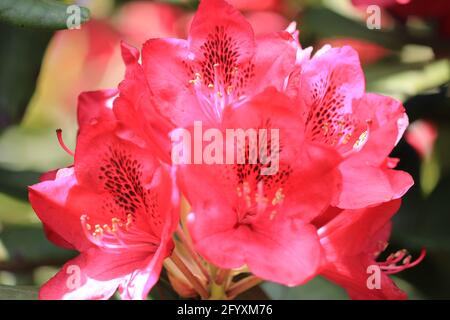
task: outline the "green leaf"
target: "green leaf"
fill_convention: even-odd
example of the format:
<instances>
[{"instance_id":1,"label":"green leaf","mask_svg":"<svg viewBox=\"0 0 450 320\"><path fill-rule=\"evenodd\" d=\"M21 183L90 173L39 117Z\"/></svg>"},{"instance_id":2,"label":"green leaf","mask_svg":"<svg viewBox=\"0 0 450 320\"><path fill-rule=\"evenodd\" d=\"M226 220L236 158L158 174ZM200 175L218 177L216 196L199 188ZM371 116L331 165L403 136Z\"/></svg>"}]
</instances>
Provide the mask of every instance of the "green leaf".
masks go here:
<instances>
[{"instance_id":1,"label":"green leaf","mask_svg":"<svg viewBox=\"0 0 450 320\"><path fill-rule=\"evenodd\" d=\"M198 8L199 2L199 0L158 0L158 2L167 4L179 7L190 11L194 11ZM126 3L135 1L137 0L115 0L115 2L116 6L120 6Z\"/></svg>"},{"instance_id":2,"label":"green leaf","mask_svg":"<svg viewBox=\"0 0 450 320\"><path fill-rule=\"evenodd\" d=\"M263 287L266 292L272 299L281 300L321 300L325 299L330 300L348 300L349 298L344 289L334 284L319 276L309 281L306 285L291 288L272 283L267 283L263 284ZM423 295L409 282L394 276L393 279L399 288L405 291L410 299L418 299L423 298Z\"/></svg>"},{"instance_id":3,"label":"green leaf","mask_svg":"<svg viewBox=\"0 0 450 320\"><path fill-rule=\"evenodd\" d=\"M267 282L261 286L269 297L274 300L283 300L288 299L297 300L326 299L341 300L348 299L346 292L341 288L335 285L321 277L316 277L303 286L289 287Z\"/></svg>"},{"instance_id":4,"label":"green leaf","mask_svg":"<svg viewBox=\"0 0 450 320\"><path fill-rule=\"evenodd\" d=\"M54 30L59 29L66 29L68 20L70 20L71 16L74 12L70 6L60 2L51 0L3 0L0 4L0 20L20 27L39 28ZM81 24L89 20L90 13L88 9L84 7L79 7L80 21Z\"/></svg>"},{"instance_id":5,"label":"green leaf","mask_svg":"<svg viewBox=\"0 0 450 320\"><path fill-rule=\"evenodd\" d=\"M0 234L0 238L3 249L6 253L3 258L0 255L0 270L18 271L20 270L25 271L30 270L38 266L42 266L59 265L76 256L76 251L60 249L48 241L45 236L44 232L41 227L32 225L28 226L12 225L4 225Z\"/></svg>"},{"instance_id":6,"label":"green leaf","mask_svg":"<svg viewBox=\"0 0 450 320\"><path fill-rule=\"evenodd\" d=\"M260 287L262 286L258 286L254 287L249 290L245 291L241 294L236 297L236 300L270 300L270 299L267 293Z\"/></svg>"},{"instance_id":7,"label":"green leaf","mask_svg":"<svg viewBox=\"0 0 450 320\"><path fill-rule=\"evenodd\" d=\"M173 288L169 280L168 279L167 274L165 270L163 270L159 279L155 286L152 289L149 295L148 299L155 300L177 300L181 298L179 296Z\"/></svg>"},{"instance_id":8,"label":"green leaf","mask_svg":"<svg viewBox=\"0 0 450 320\"><path fill-rule=\"evenodd\" d=\"M402 65L395 66L391 64L382 65L382 63L366 68L367 80L367 90L371 92L376 92L396 97L403 100L421 93L438 87L447 83L450 81L450 62L445 59L440 59L422 65L418 64L412 64L410 69L406 68L402 71ZM408 63L403 66L408 66Z\"/></svg>"},{"instance_id":9,"label":"green leaf","mask_svg":"<svg viewBox=\"0 0 450 320\"><path fill-rule=\"evenodd\" d=\"M399 51L407 44L414 44L427 47L431 47L440 55L447 56L450 49L449 41L443 41L439 38L436 38L432 35L423 35L418 33L417 30L405 28L404 26L398 25L391 29L376 29L372 30L368 28L365 23L342 15L332 10L325 8L313 6L306 10L298 21L301 32L301 36L302 44L312 44L316 41L326 38L353 38L371 42L395 51Z\"/></svg>"},{"instance_id":10,"label":"green leaf","mask_svg":"<svg viewBox=\"0 0 450 320\"><path fill-rule=\"evenodd\" d=\"M33 283L40 286L44 284L45 283L59 272L60 268L56 266L42 266L35 268L33 271Z\"/></svg>"},{"instance_id":11,"label":"green leaf","mask_svg":"<svg viewBox=\"0 0 450 320\"><path fill-rule=\"evenodd\" d=\"M0 192L0 220L2 224L23 225L38 224L39 220L37 216L34 212L27 200L20 200L7 195Z\"/></svg>"},{"instance_id":12,"label":"green leaf","mask_svg":"<svg viewBox=\"0 0 450 320\"><path fill-rule=\"evenodd\" d=\"M0 285L0 300L37 300L38 296L38 290L40 290L36 287L30 286L8 286Z\"/></svg>"},{"instance_id":13,"label":"green leaf","mask_svg":"<svg viewBox=\"0 0 450 320\"><path fill-rule=\"evenodd\" d=\"M22 117L31 97L34 92L37 77L39 73L41 62L46 48L52 34L52 32L23 29L0 23L0 40L1 44L0 49L0 132L9 124L18 122Z\"/></svg>"},{"instance_id":14,"label":"green leaf","mask_svg":"<svg viewBox=\"0 0 450 320\"><path fill-rule=\"evenodd\" d=\"M326 38L335 38L346 37L360 39L376 43L384 47L396 50L401 49L406 40L405 36L402 32L395 30L371 30L365 25L358 21L347 18L329 9L317 7L311 7L305 11L299 20L299 25L301 32L301 41L313 42L316 40Z\"/></svg>"},{"instance_id":15,"label":"green leaf","mask_svg":"<svg viewBox=\"0 0 450 320\"><path fill-rule=\"evenodd\" d=\"M30 170L36 172L45 172L49 170L68 166L73 163L73 157L63 151L57 141L55 129L52 125L38 129L29 129L14 125L7 128L0 136L0 167L7 168L13 170ZM72 121L68 126L64 125L65 130L64 134L64 138L69 148L73 149L75 144L76 136L76 121Z\"/></svg>"},{"instance_id":16,"label":"green leaf","mask_svg":"<svg viewBox=\"0 0 450 320\"><path fill-rule=\"evenodd\" d=\"M419 186L413 188L406 194L399 213L395 215L394 220L393 234L391 242L396 244L401 248L406 248L410 251L414 251L414 256L418 256L420 248L426 248L428 252L440 250L450 252L450 237L448 231L448 226L450 222L450 216L446 206L450 189L450 177L443 177L439 182L430 195L424 198Z\"/></svg>"},{"instance_id":17,"label":"green leaf","mask_svg":"<svg viewBox=\"0 0 450 320\"><path fill-rule=\"evenodd\" d=\"M435 162L439 164L439 168L428 168L424 170L421 159L415 150L402 140L391 156L401 159L398 169L410 173L416 183L406 194L403 198L400 212L394 216L393 239L402 248L413 250L418 254L420 249L424 247L428 250L445 250L450 252L450 239L448 228L450 217L447 203L450 192L450 151L448 144L450 133L448 126L450 119L450 99L447 94L449 86L444 86L437 91L417 96L404 103L411 122L420 119L426 119L438 126L438 136L434 147L433 156ZM424 194L422 183L425 183L425 189L432 192Z\"/></svg>"},{"instance_id":18,"label":"green leaf","mask_svg":"<svg viewBox=\"0 0 450 320\"><path fill-rule=\"evenodd\" d=\"M431 156L424 159L421 164L420 186L424 196L427 196L434 190L438 183L440 178L440 165L438 157L433 153Z\"/></svg>"},{"instance_id":19,"label":"green leaf","mask_svg":"<svg viewBox=\"0 0 450 320\"><path fill-rule=\"evenodd\" d=\"M28 195L27 186L37 183L39 180L40 173L32 171L13 171L7 170L0 168L0 191L11 196L22 199L27 199Z\"/></svg>"}]
</instances>

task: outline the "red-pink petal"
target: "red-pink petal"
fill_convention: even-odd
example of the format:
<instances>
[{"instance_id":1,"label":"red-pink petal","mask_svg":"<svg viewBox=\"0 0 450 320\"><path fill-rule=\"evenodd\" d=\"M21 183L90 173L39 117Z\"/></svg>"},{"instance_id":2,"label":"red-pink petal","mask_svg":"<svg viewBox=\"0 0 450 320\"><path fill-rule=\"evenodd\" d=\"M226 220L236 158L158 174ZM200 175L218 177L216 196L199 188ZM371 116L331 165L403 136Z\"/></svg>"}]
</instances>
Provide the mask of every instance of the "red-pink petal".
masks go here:
<instances>
[{"instance_id":1,"label":"red-pink petal","mask_svg":"<svg viewBox=\"0 0 450 320\"><path fill-rule=\"evenodd\" d=\"M207 57L208 53L220 52L220 47L212 47L210 51L203 45L209 40L211 36L217 36L221 37L221 29L224 29L224 35L229 41L229 49L236 50L237 56L237 63L241 64L249 60L254 52L254 36L253 29L240 12L223 0L203 0L200 4L197 12L193 19L189 33L189 48L195 55L197 59ZM214 15L210 14L214 11Z\"/></svg>"},{"instance_id":2,"label":"red-pink petal","mask_svg":"<svg viewBox=\"0 0 450 320\"><path fill-rule=\"evenodd\" d=\"M335 205L341 208L346 208L353 209L360 208L400 198L413 185L413 181L411 177L408 173L383 167L372 166L362 161L356 156L345 161L339 167L342 177L342 189L335 201Z\"/></svg>"},{"instance_id":3,"label":"red-pink petal","mask_svg":"<svg viewBox=\"0 0 450 320\"><path fill-rule=\"evenodd\" d=\"M67 246L68 242L78 250L84 250L92 245L85 236L82 230L80 220L81 213L74 209L74 206L69 201L70 194L77 184L73 169L64 169L65 173L54 180L48 180L29 187L29 199L33 209L49 231L48 235L50 240L55 241L56 244Z\"/></svg>"},{"instance_id":4,"label":"red-pink petal","mask_svg":"<svg viewBox=\"0 0 450 320\"><path fill-rule=\"evenodd\" d=\"M40 299L48 299L52 300L61 299L77 300L92 299L109 299L114 293L125 278L135 270L141 268L146 258L143 252L131 252L127 254L116 254L104 253L101 249L95 248L91 248L65 264L59 272L45 284L42 287L39 294Z\"/></svg>"},{"instance_id":5,"label":"red-pink petal","mask_svg":"<svg viewBox=\"0 0 450 320\"><path fill-rule=\"evenodd\" d=\"M159 112L169 118L175 126L182 127L192 125L194 120L207 120L201 110L193 87L190 82L194 77L189 67L191 60L186 40L176 39L151 39L144 44L142 52L143 69L152 93L152 98L155 102L155 106Z\"/></svg>"}]
</instances>

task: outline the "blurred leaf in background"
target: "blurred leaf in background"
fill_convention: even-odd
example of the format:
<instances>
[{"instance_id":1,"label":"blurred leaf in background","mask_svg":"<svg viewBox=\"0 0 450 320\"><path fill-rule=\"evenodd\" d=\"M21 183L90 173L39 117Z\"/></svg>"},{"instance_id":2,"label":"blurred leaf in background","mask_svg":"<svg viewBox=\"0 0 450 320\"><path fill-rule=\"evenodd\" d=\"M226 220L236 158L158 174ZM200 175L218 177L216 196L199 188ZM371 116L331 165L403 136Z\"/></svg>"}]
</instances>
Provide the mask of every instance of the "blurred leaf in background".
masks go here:
<instances>
[{"instance_id":1,"label":"blurred leaf in background","mask_svg":"<svg viewBox=\"0 0 450 320\"><path fill-rule=\"evenodd\" d=\"M9 24L24 28L37 28L53 30L68 28L68 19L72 12L75 12L69 4L64 4L63 2L54 0L3 0L0 4L0 21L3 21ZM86 7L76 6L79 8L80 24L84 23L89 20L90 13Z\"/></svg>"},{"instance_id":2,"label":"blurred leaf in background","mask_svg":"<svg viewBox=\"0 0 450 320\"><path fill-rule=\"evenodd\" d=\"M9 124L19 122L34 91L37 77L40 69L41 61L48 43L52 35L52 30L68 28L67 22L70 14L69 5L57 1L45 0L3 0L0 4L0 41L2 45L0 51L0 131ZM89 19L89 9L79 6L80 25Z\"/></svg>"},{"instance_id":3,"label":"blurred leaf in background","mask_svg":"<svg viewBox=\"0 0 450 320\"><path fill-rule=\"evenodd\" d=\"M29 286L8 286L0 285L0 300L36 300L38 297L38 289L37 287Z\"/></svg>"},{"instance_id":4,"label":"blurred leaf in background","mask_svg":"<svg viewBox=\"0 0 450 320\"><path fill-rule=\"evenodd\" d=\"M42 58L52 33L48 31L39 31L19 28L0 22L0 41L2 44L0 48L0 131L8 125L19 122L23 115L30 99L34 92L36 82L39 72Z\"/></svg>"},{"instance_id":5,"label":"blurred leaf in background","mask_svg":"<svg viewBox=\"0 0 450 320\"><path fill-rule=\"evenodd\" d=\"M41 0L2 0L0 4L0 170L0 284L32 284L36 282L33 275L44 264L59 264L73 256L72 252L57 248L46 239L39 221L27 201L27 186L36 183L42 171L50 169L52 156L59 153L56 142L52 152L45 152L49 145L50 138L48 134L41 135L45 140L37 138L36 131L23 129L19 124L35 92L43 59L54 30L67 28L68 10L69 5L57 1ZM12 287L8 286L0 286L0 299L37 299L37 288L25 286ZM80 23L86 22L89 17L88 9L80 7ZM63 165L69 162L67 158L59 156L54 165ZM39 154L46 155L40 162ZM53 86L53 91L57 92L57 86ZM45 128L42 132L48 132L49 128Z\"/></svg>"}]
</instances>

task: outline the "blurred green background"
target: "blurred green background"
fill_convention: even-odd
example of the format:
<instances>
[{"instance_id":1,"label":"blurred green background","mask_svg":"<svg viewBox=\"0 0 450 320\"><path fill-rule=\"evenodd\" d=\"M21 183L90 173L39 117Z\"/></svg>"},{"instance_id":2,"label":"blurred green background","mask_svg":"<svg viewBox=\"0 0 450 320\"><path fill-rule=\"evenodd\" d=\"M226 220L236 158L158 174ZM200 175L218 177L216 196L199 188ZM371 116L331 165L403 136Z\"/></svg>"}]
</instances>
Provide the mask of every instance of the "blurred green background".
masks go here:
<instances>
[{"instance_id":1,"label":"blurred green background","mask_svg":"<svg viewBox=\"0 0 450 320\"><path fill-rule=\"evenodd\" d=\"M119 41L123 39L137 47L150 37L184 37L198 2L185 0L147 1L90 0L78 1L0 0L0 9L14 4L15 12L0 13L0 299L35 299L38 287L56 272L61 264L76 253L59 249L46 240L40 224L27 201L26 187L36 182L42 172L70 164L72 159L59 147L54 130L62 127L66 143L73 148L76 134L76 98L81 91L115 87L124 73L119 52ZM232 0L233 4L243 11L258 33L278 30L287 27L290 21L297 20L300 31L300 41L303 47L314 46L315 50L327 43L337 46L350 44L359 51L366 76L368 91L383 93L401 99L404 103L412 125L392 155L401 159L399 167L413 175L416 185L406 194L400 213L395 217L390 252L404 247L416 256L422 247L427 248L427 257L420 265L395 276L396 283L414 299L450 298L450 93L450 35L442 26L450 23L450 1L443 2L436 16L420 9L412 13L396 5L381 8L381 29L370 30L367 26L367 6L357 7L349 0L290 0ZM301 299L347 299L342 289L318 277L303 287L289 288L267 283L246 294L244 298ZM74 3L90 8L90 20L79 29L65 30L66 6ZM152 293L153 297L177 298L164 278ZM87 11L83 11L83 23L87 18Z\"/></svg>"}]
</instances>

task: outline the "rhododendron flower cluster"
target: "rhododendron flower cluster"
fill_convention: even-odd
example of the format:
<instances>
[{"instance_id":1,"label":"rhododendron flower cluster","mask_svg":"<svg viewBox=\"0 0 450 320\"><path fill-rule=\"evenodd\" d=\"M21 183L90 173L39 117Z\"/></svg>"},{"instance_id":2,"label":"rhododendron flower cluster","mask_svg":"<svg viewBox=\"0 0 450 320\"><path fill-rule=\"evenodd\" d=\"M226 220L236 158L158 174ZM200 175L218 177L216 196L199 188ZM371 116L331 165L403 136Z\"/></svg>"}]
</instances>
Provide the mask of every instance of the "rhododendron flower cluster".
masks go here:
<instances>
[{"instance_id":1,"label":"rhododendron flower cluster","mask_svg":"<svg viewBox=\"0 0 450 320\"><path fill-rule=\"evenodd\" d=\"M391 98L365 92L365 82L357 53L350 47L334 48L326 46L312 54L312 48L301 48L295 24L279 32L255 36L253 29L239 12L223 0L202 0L193 21L187 39L149 39L140 50L122 43L122 55L126 70L125 77L117 89L82 93L79 98L78 111L79 132L74 152L65 147L60 130L57 135L63 148L74 156L73 165L44 174L41 182L29 188L29 197L49 239L57 245L79 251L79 256L65 264L60 271L40 289L41 299L108 299L118 290L122 299L145 299L157 281L164 266L175 290L183 297L220 298L230 299L265 280L291 286L301 285L320 274L346 289L353 299L405 299L405 295L388 276L422 261L424 253L414 261L405 250L395 252L384 261L378 258L388 245L392 217L398 210L402 197L414 182L409 174L395 169L399 159L389 157L409 123L401 103ZM182 142L185 162L173 162L174 132L181 130L192 134ZM199 122L205 132L201 145L195 141ZM368 279L374 269L377 277ZM199 156L210 160L197 162ZM230 129L237 134L229 138Z\"/></svg>"}]
</instances>

